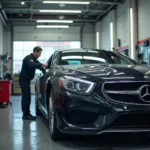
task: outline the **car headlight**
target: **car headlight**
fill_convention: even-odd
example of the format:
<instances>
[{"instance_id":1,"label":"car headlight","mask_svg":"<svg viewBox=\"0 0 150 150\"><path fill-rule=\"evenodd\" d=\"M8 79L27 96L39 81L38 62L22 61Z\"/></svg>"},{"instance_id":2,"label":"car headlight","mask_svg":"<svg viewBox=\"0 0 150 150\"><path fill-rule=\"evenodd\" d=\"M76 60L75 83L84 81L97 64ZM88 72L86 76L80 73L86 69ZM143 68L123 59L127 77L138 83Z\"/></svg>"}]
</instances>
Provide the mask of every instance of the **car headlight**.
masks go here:
<instances>
[{"instance_id":1,"label":"car headlight","mask_svg":"<svg viewBox=\"0 0 150 150\"><path fill-rule=\"evenodd\" d=\"M95 86L95 83L93 82L81 79L68 76L63 76L65 77L61 77L59 80L59 83L61 87L62 88L63 88L69 91L78 93L79 94L85 95L89 95L93 90Z\"/></svg>"}]
</instances>

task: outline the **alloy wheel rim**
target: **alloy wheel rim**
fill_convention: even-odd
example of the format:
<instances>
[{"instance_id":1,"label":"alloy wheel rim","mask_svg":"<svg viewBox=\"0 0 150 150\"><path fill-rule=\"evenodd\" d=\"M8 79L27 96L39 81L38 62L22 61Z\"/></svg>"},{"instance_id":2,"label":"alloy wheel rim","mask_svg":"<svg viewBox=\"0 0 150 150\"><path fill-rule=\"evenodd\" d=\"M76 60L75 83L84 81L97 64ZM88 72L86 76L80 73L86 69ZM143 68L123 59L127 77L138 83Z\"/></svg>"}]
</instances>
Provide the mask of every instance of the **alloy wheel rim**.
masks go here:
<instances>
[{"instance_id":1,"label":"alloy wheel rim","mask_svg":"<svg viewBox=\"0 0 150 150\"><path fill-rule=\"evenodd\" d=\"M50 97L49 100L49 125L50 133L52 134L53 133L54 125L54 113L52 101L52 97Z\"/></svg>"}]
</instances>

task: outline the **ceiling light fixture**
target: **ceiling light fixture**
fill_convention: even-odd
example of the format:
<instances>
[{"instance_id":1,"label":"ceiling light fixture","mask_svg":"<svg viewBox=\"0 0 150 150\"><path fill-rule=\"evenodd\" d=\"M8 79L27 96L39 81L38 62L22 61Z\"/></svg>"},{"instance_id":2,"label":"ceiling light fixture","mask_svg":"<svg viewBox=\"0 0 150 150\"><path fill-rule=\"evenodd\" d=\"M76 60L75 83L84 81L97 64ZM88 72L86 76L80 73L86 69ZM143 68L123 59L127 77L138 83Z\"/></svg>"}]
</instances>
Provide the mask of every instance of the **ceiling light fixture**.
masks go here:
<instances>
[{"instance_id":1,"label":"ceiling light fixture","mask_svg":"<svg viewBox=\"0 0 150 150\"><path fill-rule=\"evenodd\" d=\"M134 21L133 14L133 8L130 8L130 44L131 48L130 52L132 52L130 54L132 59L134 59L135 54L134 45L134 33L133 35L134 31L134 24L133 19Z\"/></svg>"},{"instance_id":2,"label":"ceiling light fixture","mask_svg":"<svg viewBox=\"0 0 150 150\"><path fill-rule=\"evenodd\" d=\"M96 48L99 49L99 39L100 41L99 36L99 32L96 32Z\"/></svg>"},{"instance_id":3,"label":"ceiling light fixture","mask_svg":"<svg viewBox=\"0 0 150 150\"><path fill-rule=\"evenodd\" d=\"M81 1L43 1L43 3L57 4L88 4L86 5L90 4L90 2L86 2L85 0L85 2L83 1L79 2Z\"/></svg>"},{"instance_id":4,"label":"ceiling light fixture","mask_svg":"<svg viewBox=\"0 0 150 150\"><path fill-rule=\"evenodd\" d=\"M54 23L73 23L73 21L71 20L38 20L36 21L42 23L46 22L49 23L47 22Z\"/></svg>"},{"instance_id":5,"label":"ceiling light fixture","mask_svg":"<svg viewBox=\"0 0 150 150\"><path fill-rule=\"evenodd\" d=\"M64 16L59 16L59 19L64 19L66 17Z\"/></svg>"},{"instance_id":6,"label":"ceiling light fixture","mask_svg":"<svg viewBox=\"0 0 150 150\"><path fill-rule=\"evenodd\" d=\"M69 26L65 25L38 25L35 27L40 28L69 28Z\"/></svg>"},{"instance_id":7,"label":"ceiling light fixture","mask_svg":"<svg viewBox=\"0 0 150 150\"><path fill-rule=\"evenodd\" d=\"M58 13L81 13L81 10L39 10L39 12L45 12Z\"/></svg>"},{"instance_id":8,"label":"ceiling light fixture","mask_svg":"<svg viewBox=\"0 0 150 150\"><path fill-rule=\"evenodd\" d=\"M24 3L26 2L21 2L22 5L26 4Z\"/></svg>"},{"instance_id":9,"label":"ceiling light fixture","mask_svg":"<svg viewBox=\"0 0 150 150\"><path fill-rule=\"evenodd\" d=\"M114 35L113 22L111 22L110 25L110 50L113 51L114 45Z\"/></svg>"}]
</instances>

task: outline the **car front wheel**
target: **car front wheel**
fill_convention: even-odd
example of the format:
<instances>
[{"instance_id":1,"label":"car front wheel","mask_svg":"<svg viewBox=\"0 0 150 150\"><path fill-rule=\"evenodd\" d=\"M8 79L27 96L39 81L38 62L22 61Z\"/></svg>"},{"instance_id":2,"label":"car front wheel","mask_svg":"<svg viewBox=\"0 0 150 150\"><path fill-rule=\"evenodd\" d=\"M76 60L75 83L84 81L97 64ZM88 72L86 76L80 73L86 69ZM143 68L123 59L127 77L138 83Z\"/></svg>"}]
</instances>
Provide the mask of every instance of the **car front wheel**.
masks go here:
<instances>
[{"instance_id":1,"label":"car front wheel","mask_svg":"<svg viewBox=\"0 0 150 150\"><path fill-rule=\"evenodd\" d=\"M41 116L42 114L40 110L39 109L39 104L37 99L35 99L35 106L36 116Z\"/></svg>"},{"instance_id":2,"label":"car front wheel","mask_svg":"<svg viewBox=\"0 0 150 150\"><path fill-rule=\"evenodd\" d=\"M57 128L57 123L56 114L54 106L54 97L52 92L51 91L49 98L49 112L48 117L49 129L50 135L52 139L52 140L56 141L54 140L58 140L62 139L62 134Z\"/></svg>"},{"instance_id":3,"label":"car front wheel","mask_svg":"<svg viewBox=\"0 0 150 150\"><path fill-rule=\"evenodd\" d=\"M39 109L39 104L37 96L36 87L35 85L35 94L36 92L35 97L35 110L36 116L41 116L42 114Z\"/></svg>"}]
</instances>

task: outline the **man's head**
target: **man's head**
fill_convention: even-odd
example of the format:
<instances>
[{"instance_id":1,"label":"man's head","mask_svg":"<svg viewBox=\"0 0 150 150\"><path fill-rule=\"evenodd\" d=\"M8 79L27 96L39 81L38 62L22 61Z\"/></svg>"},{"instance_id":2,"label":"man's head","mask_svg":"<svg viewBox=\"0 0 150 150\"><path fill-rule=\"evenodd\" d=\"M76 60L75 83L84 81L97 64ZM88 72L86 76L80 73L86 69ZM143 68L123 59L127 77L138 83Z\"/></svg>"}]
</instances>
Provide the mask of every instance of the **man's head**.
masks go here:
<instances>
[{"instance_id":1,"label":"man's head","mask_svg":"<svg viewBox=\"0 0 150 150\"><path fill-rule=\"evenodd\" d=\"M33 54L35 58L39 58L41 56L42 48L38 46L36 46L35 48L34 46L33 53Z\"/></svg>"}]
</instances>

